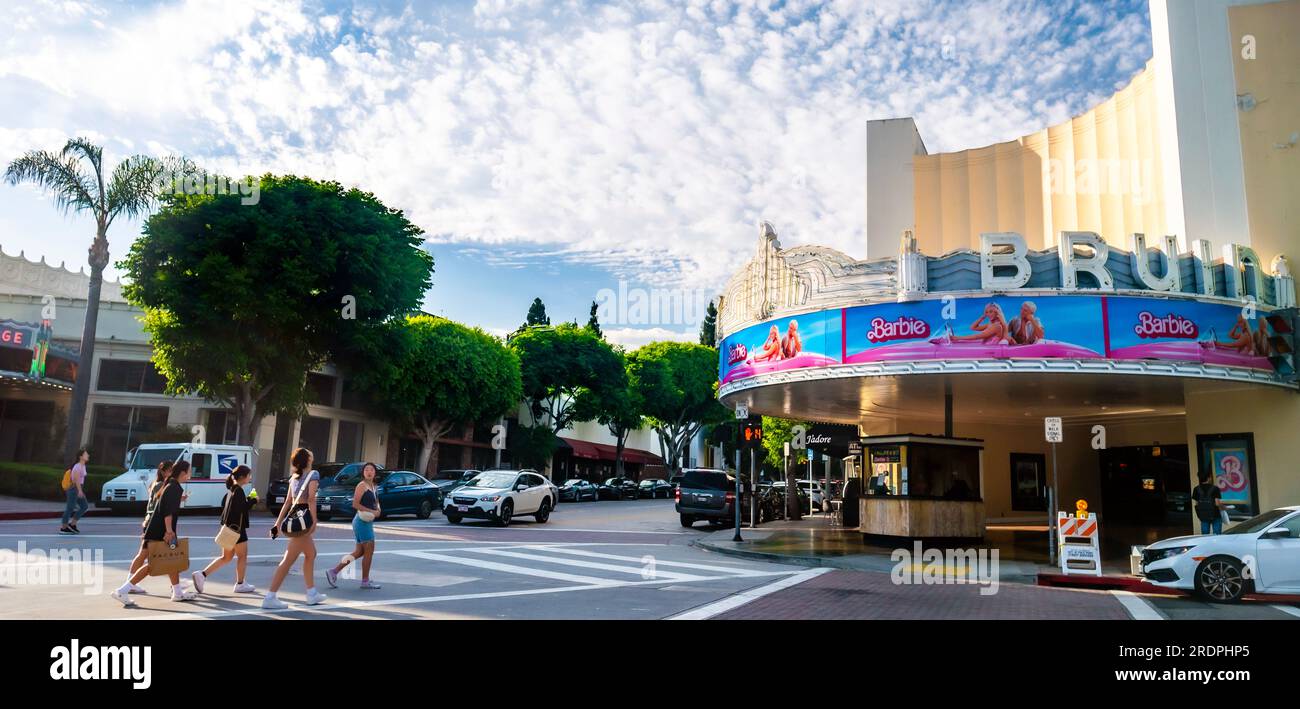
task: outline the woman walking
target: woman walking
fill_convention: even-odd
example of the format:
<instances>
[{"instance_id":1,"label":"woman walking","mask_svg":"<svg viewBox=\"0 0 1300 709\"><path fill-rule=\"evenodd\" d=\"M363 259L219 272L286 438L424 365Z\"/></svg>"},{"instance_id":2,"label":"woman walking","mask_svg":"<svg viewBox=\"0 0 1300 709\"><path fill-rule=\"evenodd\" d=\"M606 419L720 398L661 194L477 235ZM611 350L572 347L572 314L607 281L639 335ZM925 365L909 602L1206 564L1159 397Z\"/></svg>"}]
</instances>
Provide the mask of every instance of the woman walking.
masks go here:
<instances>
[{"instance_id":1,"label":"woman walking","mask_svg":"<svg viewBox=\"0 0 1300 709\"><path fill-rule=\"evenodd\" d=\"M269 592L263 600L262 609L279 610L289 607L278 599L278 591L299 555L303 556L303 569L307 605L315 605L325 601L327 597L314 587L314 562L316 551L313 538L317 519L316 493L319 483L319 474L311 468L313 457L309 449L297 448L291 457L292 474L289 485L289 493L270 532L273 539L277 538L282 523L292 515L307 529L304 533L289 537L288 546L282 560L274 572Z\"/></svg>"},{"instance_id":2,"label":"woman walking","mask_svg":"<svg viewBox=\"0 0 1300 709\"><path fill-rule=\"evenodd\" d=\"M228 490L220 522L223 528L229 527L238 533L238 538L234 546L228 549L224 549L221 557L215 559L205 568L192 574L194 588L199 594L203 593L206 580L213 573L237 557L236 570L236 582L233 589L234 593L253 593L256 587L245 582L248 553L248 541L249 513L253 505L245 493L242 486L248 482L251 476L251 468L246 465L240 465L232 470L225 483Z\"/></svg>"},{"instance_id":3,"label":"woman walking","mask_svg":"<svg viewBox=\"0 0 1300 709\"><path fill-rule=\"evenodd\" d=\"M89 452L84 448L77 451L75 462L70 467L65 491L66 497L66 504L62 519L61 534L80 534L77 523L79 517L85 514L89 507L84 488L87 473L86 464L89 459Z\"/></svg>"},{"instance_id":4,"label":"woman walking","mask_svg":"<svg viewBox=\"0 0 1300 709\"><path fill-rule=\"evenodd\" d=\"M360 480L355 488L353 498L353 506L356 511L352 524L357 547L348 555L344 556L340 563L325 573L326 579L332 588L337 588L337 579L340 572L358 558L362 558L362 578L360 589L378 589L382 587L369 579L375 548L374 520L381 514L375 483L377 468L374 463L366 462L363 466Z\"/></svg>"},{"instance_id":5,"label":"woman walking","mask_svg":"<svg viewBox=\"0 0 1300 709\"><path fill-rule=\"evenodd\" d=\"M142 524L142 529L147 527L150 517L153 513L158 500L154 493L160 489L170 475L172 461L164 460L158 464L154 481L151 482L147 490L146 514ZM142 566L147 555L137 554L129 569L128 576L133 575ZM143 587L133 584L128 593L135 594L148 594Z\"/></svg>"},{"instance_id":6,"label":"woman walking","mask_svg":"<svg viewBox=\"0 0 1300 709\"><path fill-rule=\"evenodd\" d=\"M112 597L129 607L136 604L129 596L132 589L149 574L148 557L148 547L151 542L164 542L174 545L178 538L178 520L182 499L182 485L190 478L190 462L180 461L172 465L164 482L154 487L150 497L154 505L145 522L141 547L131 565L132 571L126 583L111 593ZM171 601L191 601L196 595L193 590L182 588L178 571L168 574L171 585Z\"/></svg>"}]
</instances>

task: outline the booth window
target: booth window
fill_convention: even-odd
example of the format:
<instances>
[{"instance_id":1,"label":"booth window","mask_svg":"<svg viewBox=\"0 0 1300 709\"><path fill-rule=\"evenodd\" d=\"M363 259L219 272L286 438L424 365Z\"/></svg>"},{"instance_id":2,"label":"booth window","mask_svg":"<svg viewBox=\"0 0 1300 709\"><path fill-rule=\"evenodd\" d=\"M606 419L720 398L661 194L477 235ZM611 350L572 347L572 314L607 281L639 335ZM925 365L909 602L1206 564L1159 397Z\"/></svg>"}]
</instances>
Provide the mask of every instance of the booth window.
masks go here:
<instances>
[{"instance_id":1,"label":"booth window","mask_svg":"<svg viewBox=\"0 0 1300 709\"><path fill-rule=\"evenodd\" d=\"M937 445L914 442L908 446L908 495L968 500L977 500L981 498L979 479L979 448L965 446Z\"/></svg>"}]
</instances>

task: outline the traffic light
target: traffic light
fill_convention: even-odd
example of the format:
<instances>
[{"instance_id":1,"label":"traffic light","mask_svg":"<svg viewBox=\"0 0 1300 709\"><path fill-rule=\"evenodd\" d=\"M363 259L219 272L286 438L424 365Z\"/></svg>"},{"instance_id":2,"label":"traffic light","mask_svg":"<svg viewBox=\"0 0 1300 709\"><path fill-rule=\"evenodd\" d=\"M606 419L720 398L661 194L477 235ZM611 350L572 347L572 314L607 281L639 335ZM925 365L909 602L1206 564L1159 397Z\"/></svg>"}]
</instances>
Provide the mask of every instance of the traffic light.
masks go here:
<instances>
[{"instance_id":1,"label":"traffic light","mask_svg":"<svg viewBox=\"0 0 1300 709\"><path fill-rule=\"evenodd\" d=\"M1268 338L1269 346L1268 359L1281 379L1293 384L1300 383L1295 360L1296 340L1296 332L1300 327L1300 309L1290 308L1274 311L1265 317L1272 334Z\"/></svg>"},{"instance_id":2,"label":"traffic light","mask_svg":"<svg viewBox=\"0 0 1300 709\"><path fill-rule=\"evenodd\" d=\"M761 447L763 434L762 429L762 420L761 416L751 416L742 422L739 431L739 445L744 448L757 448Z\"/></svg>"}]
</instances>

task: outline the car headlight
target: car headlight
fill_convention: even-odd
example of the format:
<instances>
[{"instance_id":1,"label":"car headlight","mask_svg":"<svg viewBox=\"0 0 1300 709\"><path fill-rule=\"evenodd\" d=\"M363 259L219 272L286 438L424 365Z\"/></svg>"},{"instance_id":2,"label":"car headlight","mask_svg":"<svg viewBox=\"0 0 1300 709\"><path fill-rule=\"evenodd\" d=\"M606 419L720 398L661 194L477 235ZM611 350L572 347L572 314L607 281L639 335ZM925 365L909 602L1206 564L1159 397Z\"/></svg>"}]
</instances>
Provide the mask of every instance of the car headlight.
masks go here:
<instances>
[{"instance_id":1,"label":"car headlight","mask_svg":"<svg viewBox=\"0 0 1300 709\"><path fill-rule=\"evenodd\" d=\"M1169 558L1183 554L1195 547L1193 546L1180 546L1156 550L1147 550L1150 555L1147 563Z\"/></svg>"},{"instance_id":2,"label":"car headlight","mask_svg":"<svg viewBox=\"0 0 1300 709\"><path fill-rule=\"evenodd\" d=\"M484 496L480 498L480 501L487 502L493 502L497 501L501 499L501 495L490 495L488 496Z\"/></svg>"}]
</instances>

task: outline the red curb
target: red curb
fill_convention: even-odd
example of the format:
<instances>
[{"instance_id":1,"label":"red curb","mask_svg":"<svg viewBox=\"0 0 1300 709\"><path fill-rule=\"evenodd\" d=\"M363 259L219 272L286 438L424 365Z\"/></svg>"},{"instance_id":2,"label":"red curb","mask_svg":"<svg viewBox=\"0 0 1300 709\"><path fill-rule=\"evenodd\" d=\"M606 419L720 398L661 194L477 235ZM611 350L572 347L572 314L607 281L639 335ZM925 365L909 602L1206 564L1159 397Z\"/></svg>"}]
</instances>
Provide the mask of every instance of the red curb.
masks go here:
<instances>
[{"instance_id":1,"label":"red curb","mask_svg":"<svg viewBox=\"0 0 1300 709\"><path fill-rule=\"evenodd\" d=\"M1163 587L1147 583L1141 578L1130 576L1099 576L1070 575L1039 572L1036 584L1042 586L1070 588L1089 588L1101 590L1124 590L1136 593L1189 596L1189 592L1180 589ZM1300 604L1300 596L1292 595L1248 593L1244 599L1274 603L1285 603Z\"/></svg>"}]
</instances>

